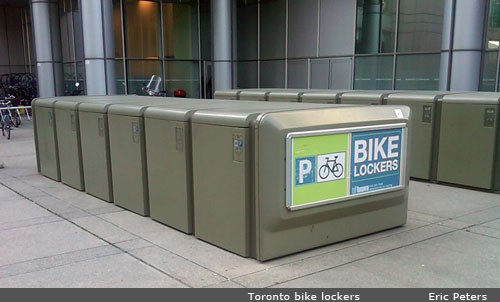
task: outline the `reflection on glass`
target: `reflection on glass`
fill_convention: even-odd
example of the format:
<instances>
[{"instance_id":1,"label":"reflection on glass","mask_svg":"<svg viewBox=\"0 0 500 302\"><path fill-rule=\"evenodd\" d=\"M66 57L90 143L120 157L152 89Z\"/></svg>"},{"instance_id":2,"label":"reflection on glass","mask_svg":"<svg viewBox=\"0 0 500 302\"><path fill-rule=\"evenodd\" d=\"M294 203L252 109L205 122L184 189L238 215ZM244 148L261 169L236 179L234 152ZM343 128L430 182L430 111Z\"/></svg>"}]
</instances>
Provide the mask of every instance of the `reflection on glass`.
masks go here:
<instances>
[{"instance_id":1,"label":"reflection on glass","mask_svg":"<svg viewBox=\"0 0 500 302\"><path fill-rule=\"evenodd\" d=\"M488 26L487 30L486 49L498 49L499 45L500 33L500 2L497 0L489 0Z\"/></svg>"},{"instance_id":2,"label":"reflection on glass","mask_svg":"<svg viewBox=\"0 0 500 302\"><path fill-rule=\"evenodd\" d=\"M199 68L197 62L185 61L166 61L164 66L165 68L165 83L167 96L173 96L173 92L177 89L183 89L186 93L186 97L191 98L199 98L200 87L199 78Z\"/></svg>"},{"instance_id":3,"label":"reflection on glass","mask_svg":"<svg viewBox=\"0 0 500 302\"><path fill-rule=\"evenodd\" d=\"M488 51L483 54L482 71L480 85L479 91L495 91L495 84L496 72L498 53L497 51Z\"/></svg>"},{"instance_id":4,"label":"reflection on glass","mask_svg":"<svg viewBox=\"0 0 500 302\"><path fill-rule=\"evenodd\" d=\"M423 51L440 51L441 47L441 40L443 24L443 20L444 0L400 0L400 6L398 40L398 52Z\"/></svg>"},{"instance_id":5,"label":"reflection on glass","mask_svg":"<svg viewBox=\"0 0 500 302\"><path fill-rule=\"evenodd\" d=\"M124 0L125 9L125 25L127 53L127 57L142 58L146 58L151 59L160 57L160 4L156 1L134 0Z\"/></svg>"},{"instance_id":6,"label":"reflection on glass","mask_svg":"<svg viewBox=\"0 0 500 302\"><path fill-rule=\"evenodd\" d=\"M355 66L354 89L388 90L392 89L392 78L393 60L393 56L376 56L372 57L355 57Z\"/></svg>"},{"instance_id":7,"label":"reflection on glass","mask_svg":"<svg viewBox=\"0 0 500 302\"><path fill-rule=\"evenodd\" d=\"M396 68L396 81L395 88L403 90L439 90L440 54L425 54L423 55L401 55L397 57Z\"/></svg>"},{"instance_id":8,"label":"reflection on glass","mask_svg":"<svg viewBox=\"0 0 500 302\"><path fill-rule=\"evenodd\" d=\"M147 83L152 75L162 75L161 61L157 60L128 60L127 64L128 66L127 72L128 74L128 94L132 94L145 95L142 89ZM160 90L163 90L163 85L160 85Z\"/></svg>"},{"instance_id":9,"label":"reflection on glass","mask_svg":"<svg viewBox=\"0 0 500 302\"><path fill-rule=\"evenodd\" d=\"M182 3L173 3L171 2L162 4L163 18L164 47L165 57L167 58L186 59L198 59L198 44L197 7L196 2L183 1Z\"/></svg>"},{"instance_id":10,"label":"reflection on glass","mask_svg":"<svg viewBox=\"0 0 500 302\"><path fill-rule=\"evenodd\" d=\"M356 29L356 53L366 54L373 53L386 53L394 51L395 23L396 17L396 8L397 0L359 0L357 3L356 17L357 22Z\"/></svg>"}]
</instances>

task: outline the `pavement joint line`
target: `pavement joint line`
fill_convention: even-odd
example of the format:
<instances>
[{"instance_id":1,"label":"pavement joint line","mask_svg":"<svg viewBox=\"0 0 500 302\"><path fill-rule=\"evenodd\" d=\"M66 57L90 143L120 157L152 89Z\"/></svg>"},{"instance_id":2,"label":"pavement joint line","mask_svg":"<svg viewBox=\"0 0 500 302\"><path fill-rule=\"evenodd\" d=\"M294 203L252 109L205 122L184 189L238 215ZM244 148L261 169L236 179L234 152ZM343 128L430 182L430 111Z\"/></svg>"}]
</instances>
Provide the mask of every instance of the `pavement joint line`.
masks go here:
<instances>
[{"instance_id":1,"label":"pavement joint line","mask_svg":"<svg viewBox=\"0 0 500 302\"><path fill-rule=\"evenodd\" d=\"M64 264L56 265L44 268L30 270L16 274L12 274L4 277L0 277L0 280L12 277L29 273L38 272L44 271L50 269L87 261L94 259L97 259L120 254L122 253L121 251L115 253L101 256L97 256L87 259L77 260L69 262ZM90 248L87 248L75 251L58 254L42 257L24 261L17 262L1 266L0 265L0 269L5 268L11 266L18 265L22 264L55 257L66 255L79 252L88 251L94 249L103 248L109 245L104 244L102 245Z\"/></svg>"},{"instance_id":2,"label":"pavement joint line","mask_svg":"<svg viewBox=\"0 0 500 302\"><path fill-rule=\"evenodd\" d=\"M409 212L413 212L418 214L427 215L425 216L430 216L443 219L444 220L450 219L450 218L437 215L421 212L416 210L408 209ZM418 220L420 219L411 218L413 219L425 222L429 222L428 221Z\"/></svg>"},{"instance_id":3,"label":"pavement joint line","mask_svg":"<svg viewBox=\"0 0 500 302\"><path fill-rule=\"evenodd\" d=\"M9 187L6 187L10 190L43 208L60 218L92 235L106 243L112 246L133 258L147 266L148 266L159 272L164 274L169 277L173 279L190 288L192 288L192 286L183 281L176 277L151 264L130 253L96 234L73 222L57 213L56 213L49 209L44 207L33 200L16 191ZM0 180L0 184L5 185ZM88 213L92 216L96 216L90 213Z\"/></svg>"},{"instance_id":4,"label":"pavement joint line","mask_svg":"<svg viewBox=\"0 0 500 302\"><path fill-rule=\"evenodd\" d=\"M459 231L460 230L452 230L447 232L418 241L407 244L397 247L380 252L350 261L337 265L323 269L319 270L315 272L308 273L301 276L292 278L287 280L280 281L268 286L264 286L267 288L295 280L314 275L322 272L340 267L357 262L368 259L397 250L411 246L425 241L443 236L452 233Z\"/></svg>"},{"instance_id":5,"label":"pavement joint line","mask_svg":"<svg viewBox=\"0 0 500 302\"><path fill-rule=\"evenodd\" d=\"M0 224L0 232L17 229L25 227L29 227L36 226L58 222L62 221L62 219L58 219L60 220L49 221L31 224L23 225L16 226L3 229L1 227L2 225ZM20 220L12 222L13 223L17 222L21 223L23 221L30 220L32 219L22 219L24 220ZM49 216L45 216L37 217L38 218L47 218L52 216L47 215Z\"/></svg>"},{"instance_id":6,"label":"pavement joint line","mask_svg":"<svg viewBox=\"0 0 500 302\"><path fill-rule=\"evenodd\" d=\"M477 232L469 229L466 229L465 231L473 234L489 238L493 239L500 240L500 237L497 237L493 236L480 233ZM496 229L491 229L494 230Z\"/></svg>"}]
</instances>

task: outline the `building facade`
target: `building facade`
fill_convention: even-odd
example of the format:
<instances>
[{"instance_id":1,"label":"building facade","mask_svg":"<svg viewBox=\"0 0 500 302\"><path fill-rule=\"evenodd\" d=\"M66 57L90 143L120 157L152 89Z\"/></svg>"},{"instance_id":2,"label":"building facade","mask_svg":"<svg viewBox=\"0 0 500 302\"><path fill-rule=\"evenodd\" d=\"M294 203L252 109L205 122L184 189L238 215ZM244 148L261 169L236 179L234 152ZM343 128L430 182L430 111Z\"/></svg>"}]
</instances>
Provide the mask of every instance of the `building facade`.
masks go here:
<instances>
[{"instance_id":1,"label":"building facade","mask_svg":"<svg viewBox=\"0 0 500 302\"><path fill-rule=\"evenodd\" d=\"M161 89L171 95L176 88L184 89L189 97L211 97L214 89L266 87L401 90L466 90L499 91L500 2L493 0L215 0L42 0L21 1L0 0L0 41L8 41L0 44L0 73L23 70L38 72L40 96L67 95L79 90L88 95L138 93L153 74L162 77Z\"/></svg>"}]
</instances>

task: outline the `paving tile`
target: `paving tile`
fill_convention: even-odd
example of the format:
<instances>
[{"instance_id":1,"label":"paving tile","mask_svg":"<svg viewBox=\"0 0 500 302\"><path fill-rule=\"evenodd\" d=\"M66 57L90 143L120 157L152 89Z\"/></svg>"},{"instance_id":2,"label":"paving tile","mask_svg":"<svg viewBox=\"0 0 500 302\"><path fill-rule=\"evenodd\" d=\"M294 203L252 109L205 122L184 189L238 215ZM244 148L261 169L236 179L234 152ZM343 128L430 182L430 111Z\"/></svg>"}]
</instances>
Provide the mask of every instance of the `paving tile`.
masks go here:
<instances>
[{"instance_id":1,"label":"paving tile","mask_svg":"<svg viewBox=\"0 0 500 302\"><path fill-rule=\"evenodd\" d=\"M471 190L442 185L438 185L424 182L412 181L409 187L409 210L421 213L448 218L454 218L482 210L492 207L496 205L500 205L500 199L498 195L490 193Z\"/></svg>"},{"instance_id":2,"label":"paving tile","mask_svg":"<svg viewBox=\"0 0 500 302\"><path fill-rule=\"evenodd\" d=\"M41 287L62 288L69 287L74 288L78 287L87 288L99 287L108 288L116 287L120 288L137 287L186 287L182 283L142 263L128 255L124 254L119 254L103 257L56 267L40 271L0 279L0 287Z\"/></svg>"},{"instance_id":3,"label":"paving tile","mask_svg":"<svg viewBox=\"0 0 500 302\"><path fill-rule=\"evenodd\" d=\"M118 212L125 211L124 209L114 205L115 204L110 203L101 207L89 209L85 210L93 215L99 215L103 214L112 213Z\"/></svg>"},{"instance_id":4,"label":"paving tile","mask_svg":"<svg viewBox=\"0 0 500 302\"><path fill-rule=\"evenodd\" d=\"M2 173L6 173L12 176L24 176L37 174L35 157L30 154L28 155L4 157L3 156L2 160L5 166L2 170Z\"/></svg>"},{"instance_id":5,"label":"paving tile","mask_svg":"<svg viewBox=\"0 0 500 302\"><path fill-rule=\"evenodd\" d=\"M175 276L176 278L193 287L202 287L207 285L221 282L227 279L203 267L156 246L155 246L134 250L129 253L137 257L171 276Z\"/></svg>"},{"instance_id":6,"label":"paving tile","mask_svg":"<svg viewBox=\"0 0 500 302\"><path fill-rule=\"evenodd\" d=\"M500 281L498 270L500 266L500 259L496 257L474 257L470 253L475 247L481 246L476 253L480 253L482 249L493 246L496 239L481 238L463 231L456 231L409 246L364 259L338 267L292 280L278 285L278 287L423 287L497 287ZM461 247L465 244L469 245L468 251L461 251Z\"/></svg>"},{"instance_id":7,"label":"paving tile","mask_svg":"<svg viewBox=\"0 0 500 302\"><path fill-rule=\"evenodd\" d=\"M0 232L0 262L0 266L36 259L99 246L105 245L105 242L86 232L66 221L56 222L36 225L7 230Z\"/></svg>"},{"instance_id":8,"label":"paving tile","mask_svg":"<svg viewBox=\"0 0 500 302\"><path fill-rule=\"evenodd\" d=\"M171 252L184 257L196 263L213 271L226 278L231 278L270 267L272 264L261 263L256 260L242 257L200 240L172 229L166 229L156 233L147 234L143 237L157 245Z\"/></svg>"},{"instance_id":9,"label":"paving tile","mask_svg":"<svg viewBox=\"0 0 500 302\"><path fill-rule=\"evenodd\" d=\"M0 200L4 201L16 199L18 199L21 197L16 193L14 192L4 185L2 184L0 184Z\"/></svg>"},{"instance_id":10,"label":"paving tile","mask_svg":"<svg viewBox=\"0 0 500 302\"><path fill-rule=\"evenodd\" d=\"M137 238L137 237L126 231L118 227L99 217L93 216L88 216L84 217L76 218L70 220L81 227L85 230L107 241L112 243L129 240Z\"/></svg>"},{"instance_id":11,"label":"paving tile","mask_svg":"<svg viewBox=\"0 0 500 302\"><path fill-rule=\"evenodd\" d=\"M135 239L118 242L115 243L115 246L126 252L151 246L153 246L153 244L141 238L135 238Z\"/></svg>"},{"instance_id":12,"label":"paving tile","mask_svg":"<svg viewBox=\"0 0 500 302\"><path fill-rule=\"evenodd\" d=\"M500 230L500 219L496 219L482 224L481 226L485 227L492 228L499 230Z\"/></svg>"},{"instance_id":13,"label":"paving tile","mask_svg":"<svg viewBox=\"0 0 500 302\"><path fill-rule=\"evenodd\" d=\"M22 220L26 220L36 218L53 215L53 214L32 202L25 199L18 199L16 200L3 200L0 203L0 224Z\"/></svg>"},{"instance_id":14,"label":"paving tile","mask_svg":"<svg viewBox=\"0 0 500 302\"><path fill-rule=\"evenodd\" d=\"M436 225L429 225L420 228L398 233L376 240L371 241L329 253L304 259L303 260L271 268L234 279L237 282L247 287L266 287L275 285L283 282L330 268L369 257L408 245L449 232L454 230L448 228Z\"/></svg>"},{"instance_id":15,"label":"paving tile","mask_svg":"<svg viewBox=\"0 0 500 302\"><path fill-rule=\"evenodd\" d=\"M112 223L129 232L140 237L144 237L145 235L157 232L161 232L169 228L159 223L154 221L148 217L144 217L134 213L127 211L122 211L118 212L110 213L105 214L97 215L107 221ZM177 231L174 232L178 233Z\"/></svg>"},{"instance_id":16,"label":"paving tile","mask_svg":"<svg viewBox=\"0 0 500 302\"><path fill-rule=\"evenodd\" d=\"M47 197L43 197L35 198L34 201L35 203L48 210L57 214L68 213L79 212L83 212L78 208L70 204L65 201L58 199L54 197L49 196Z\"/></svg>"},{"instance_id":17,"label":"paving tile","mask_svg":"<svg viewBox=\"0 0 500 302\"><path fill-rule=\"evenodd\" d=\"M456 218L456 220L467 222L475 224L480 224L494 220L500 218L500 206L496 207L493 207L465 215Z\"/></svg>"},{"instance_id":18,"label":"paving tile","mask_svg":"<svg viewBox=\"0 0 500 302\"><path fill-rule=\"evenodd\" d=\"M106 245L93 248L76 251L32 260L9 265L1 266L0 269L0 279L2 278L38 271L50 268L87 260L112 255L122 253L120 250L110 245Z\"/></svg>"}]
</instances>

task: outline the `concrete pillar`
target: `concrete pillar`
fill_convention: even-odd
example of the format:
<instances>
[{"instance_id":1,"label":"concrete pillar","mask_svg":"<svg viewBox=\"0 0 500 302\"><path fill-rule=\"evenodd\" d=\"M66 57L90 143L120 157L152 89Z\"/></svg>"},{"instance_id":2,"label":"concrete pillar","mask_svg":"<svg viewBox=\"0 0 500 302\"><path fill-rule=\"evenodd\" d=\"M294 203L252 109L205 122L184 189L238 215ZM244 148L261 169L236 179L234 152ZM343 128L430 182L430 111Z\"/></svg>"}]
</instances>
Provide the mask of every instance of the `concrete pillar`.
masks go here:
<instances>
[{"instance_id":1,"label":"concrete pillar","mask_svg":"<svg viewBox=\"0 0 500 302\"><path fill-rule=\"evenodd\" d=\"M450 43L452 42L453 24L454 12L455 0L445 0L444 4L443 17L442 40L441 47L440 70L439 86L439 90L449 90L449 69L451 56L450 51Z\"/></svg>"},{"instance_id":2,"label":"concrete pillar","mask_svg":"<svg viewBox=\"0 0 500 302\"><path fill-rule=\"evenodd\" d=\"M469 90L474 91L479 89L480 74L481 66L481 54L483 46L483 35L487 0L456 0L455 9L455 16L453 32L453 43L451 67L450 90Z\"/></svg>"},{"instance_id":3,"label":"concrete pillar","mask_svg":"<svg viewBox=\"0 0 500 302\"><path fill-rule=\"evenodd\" d=\"M379 51L381 23L381 0L365 0L363 5L362 44L362 53L378 53Z\"/></svg>"},{"instance_id":4,"label":"concrete pillar","mask_svg":"<svg viewBox=\"0 0 500 302\"><path fill-rule=\"evenodd\" d=\"M212 28L213 36L213 56L214 90L232 89L232 47L231 38L232 36L231 31L232 23L231 16L232 6L230 0L218 0L216 1L211 1Z\"/></svg>"},{"instance_id":5,"label":"concrete pillar","mask_svg":"<svg viewBox=\"0 0 500 302\"><path fill-rule=\"evenodd\" d=\"M31 5L33 20L33 25L35 45L37 70L37 78L40 97L51 97L63 94L63 75L62 64L61 41L57 0L32 0Z\"/></svg>"},{"instance_id":6,"label":"concrete pillar","mask_svg":"<svg viewBox=\"0 0 500 302\"><path fill-rule=\"evenodd\" d=\"M97 95L116 94L114 58L113 33L112 23L113 19L112 12L112 0L106 0L98 1L94 0L88 1L81 1L82 22L84 49L85 73L87 95Z\"/></svg>"}]
</instances>

